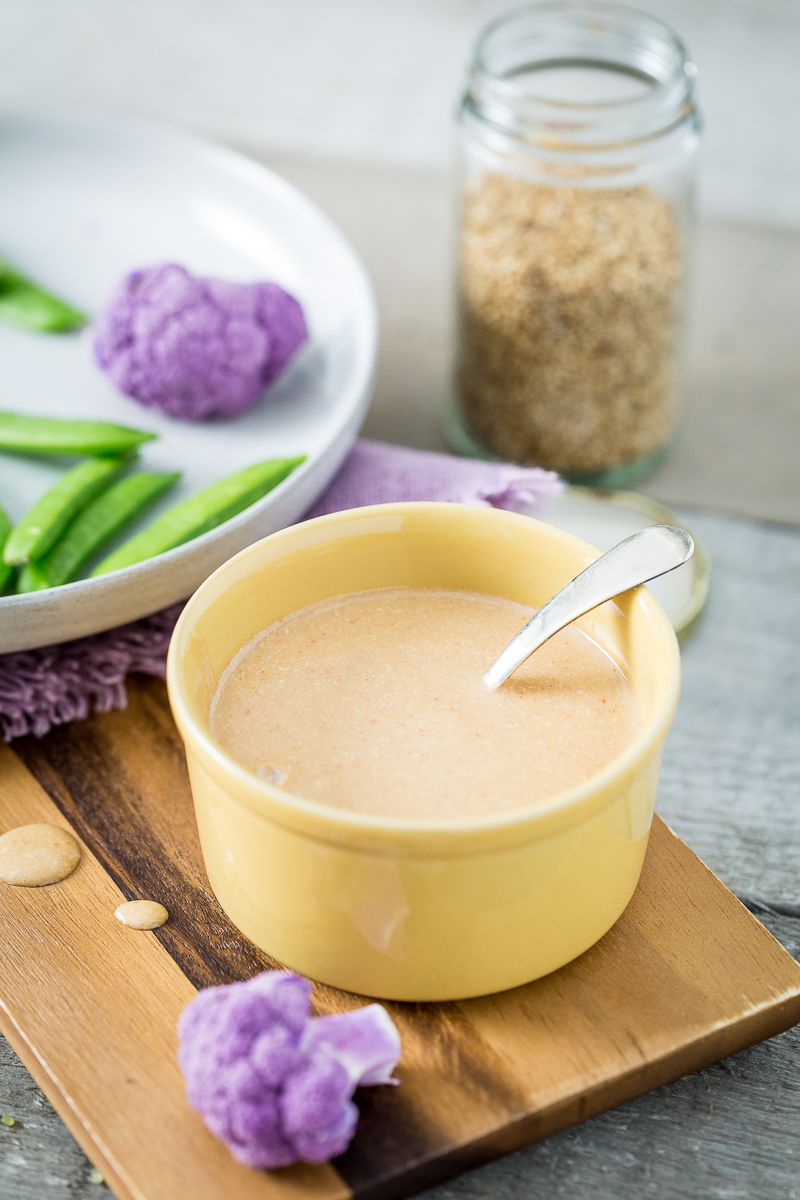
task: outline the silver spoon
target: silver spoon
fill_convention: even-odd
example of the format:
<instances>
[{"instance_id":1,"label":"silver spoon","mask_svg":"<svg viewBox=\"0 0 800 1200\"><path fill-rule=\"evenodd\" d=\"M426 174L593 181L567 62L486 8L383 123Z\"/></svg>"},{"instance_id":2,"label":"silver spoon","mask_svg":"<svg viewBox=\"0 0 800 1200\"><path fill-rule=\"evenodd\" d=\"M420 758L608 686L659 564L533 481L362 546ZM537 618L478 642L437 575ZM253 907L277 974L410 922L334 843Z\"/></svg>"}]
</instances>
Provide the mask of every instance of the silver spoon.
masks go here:
<instances>
[{"instance_id":1,"label":"silver spoon","mask_svg":"<svg viewBox=\"0 0 800 1200\"><path fill-rule=\"evenodd\" d=\"M653 525L623 540L581 572L545 604L516 635L483 676L483 684L494 691L540 646L569 623L616 595L668 572L685 563L694 553L694 541L686 531L670 525Z\"/></svg>"}]
</instances>

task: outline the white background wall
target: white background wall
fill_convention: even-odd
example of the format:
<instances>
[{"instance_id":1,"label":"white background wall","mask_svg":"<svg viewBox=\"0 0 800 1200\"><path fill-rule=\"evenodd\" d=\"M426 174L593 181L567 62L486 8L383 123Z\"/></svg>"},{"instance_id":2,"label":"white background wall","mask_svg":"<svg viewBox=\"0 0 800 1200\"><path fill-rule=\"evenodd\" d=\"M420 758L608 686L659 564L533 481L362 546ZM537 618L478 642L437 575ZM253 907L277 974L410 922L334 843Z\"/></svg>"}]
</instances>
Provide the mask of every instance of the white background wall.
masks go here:
<instances>
[{"instance_id":1,"label":"white background wall","mask_svg":"<svg viewBox=\"0 0 800 1200\"><path fill-rule=\"evenodd\" d=\"M259 152L423 169L445 169L450 156L452 116L475 35L487 19L511 6L514 0L0 0L0 105L90 105L161 117ZM671 23L685 39L700 70L700 97L708 129L701 198L706 214L787 228L800 228L800 0L641 0L641 6Z\"/></svg>"}]
</instances>

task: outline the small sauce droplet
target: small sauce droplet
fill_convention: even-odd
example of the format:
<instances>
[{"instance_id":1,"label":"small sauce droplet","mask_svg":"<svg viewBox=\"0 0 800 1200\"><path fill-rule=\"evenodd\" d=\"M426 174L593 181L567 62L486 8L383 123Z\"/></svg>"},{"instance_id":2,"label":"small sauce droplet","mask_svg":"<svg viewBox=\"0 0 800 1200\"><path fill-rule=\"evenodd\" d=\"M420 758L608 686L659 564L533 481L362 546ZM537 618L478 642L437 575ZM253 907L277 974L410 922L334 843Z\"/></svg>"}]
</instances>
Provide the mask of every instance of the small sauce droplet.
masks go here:
<instances>
[{"instance_id":1,"label":"small sauce droplet","mask_svg":"<svg viewBox=\"0 0 800 1200\"><path fill-rule=\"evenodd\" d=\"M165 924L169 917L168 910L161 903L145 900L125 902L118 906L114 915L123 924L130 928L138 930L152 930Z\"/></svg>"},{"instance_id":2,"label":"small sauce droplet","mask_svg":"<svg viewBox=\"0 0 800 1200\"><path fill-rule=\"evenodd\" d=\"M65 829L47 824L32 824L12 829L0 837L0 881L14 886L37 887L57 883L71 875L81 861L81 850L75 838Z\"/></svg>"}]
</instances>

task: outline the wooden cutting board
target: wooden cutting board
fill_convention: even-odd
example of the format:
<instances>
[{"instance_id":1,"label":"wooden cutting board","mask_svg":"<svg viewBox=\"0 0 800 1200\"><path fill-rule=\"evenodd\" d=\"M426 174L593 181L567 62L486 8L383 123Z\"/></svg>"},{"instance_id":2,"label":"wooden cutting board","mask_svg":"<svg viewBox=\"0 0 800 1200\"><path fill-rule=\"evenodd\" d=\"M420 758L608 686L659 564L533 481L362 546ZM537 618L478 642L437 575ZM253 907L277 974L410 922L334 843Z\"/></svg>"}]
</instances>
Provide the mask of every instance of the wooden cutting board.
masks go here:
<instances>
[{"instance_id":1,"label":"wooden cutting board","mask_svg":"<svg viewBox=\"0 0 800 1200\"><path fill-rule=\"evenodd\" d=\"M245 978L276 964L239 935L209 892L198 844L183 753L161 682L132 682L129 708L0 749L0 831L40 820L72 828L88 850L73 877L42 890L0 886L0 1026L120 1200L319 1200L405 1197L446 1177L557 1131L789 1027L800 1020L800 967L663 823L655 822L640 887L618 924L584 956L543 980L499 995L459 1003L387 1005L402 1034L401 1087L366 1089L358 1093L361 1121L350 1150L330 1166L299 1166L268 1174L239 1167L186 1104L175 1060L177 1014L198 987ZM170 909L170 922L156 933L137 933L120 926L112 912L122 898L156 898ZM318 985L313 998L319 1013L346 1010L361 999Z\"/></svg>"}]
</instances>

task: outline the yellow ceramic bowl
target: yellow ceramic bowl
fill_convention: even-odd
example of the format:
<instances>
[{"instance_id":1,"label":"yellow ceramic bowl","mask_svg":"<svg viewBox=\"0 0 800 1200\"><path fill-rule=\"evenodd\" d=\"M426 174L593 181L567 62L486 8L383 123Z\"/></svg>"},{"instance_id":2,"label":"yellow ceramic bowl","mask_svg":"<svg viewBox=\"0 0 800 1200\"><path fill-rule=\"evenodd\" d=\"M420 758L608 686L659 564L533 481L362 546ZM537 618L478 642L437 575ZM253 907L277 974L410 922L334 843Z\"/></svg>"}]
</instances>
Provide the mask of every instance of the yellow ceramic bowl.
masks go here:
<instances>
[{"instance_id":1,"label":"yellow ceramic bowl","mask_svg":"<svg viewBox=\"0 0 800 1200\"><path fill-rule=\"evenodd\" d=\"M189 601L177 625L169 652L168 683L173 712L185 743L203 854L212 887L222 906L245 935L279 961L313 979L370 996L414 1001L456 999L507 989L551 972L585 951L607 931L624 910L638 881L652 817L661 751L678 697L680 666L676 637L664 613L648 590L636 589L584 617L579 625L619 663L635 690L643 716L643 730L623 755L586 783L545 803L492 817L424 823L341 811L295 797L255 777L229 757L208 731L209 705L221 674L237 652L258 632L284 615L334 595L389 586L438 587L494 594L538 607L601 552L558 528L506 511L452 504L404 503L351 510L295 525L249 547L216 571Z\"/></svg>"}]
</instances>

